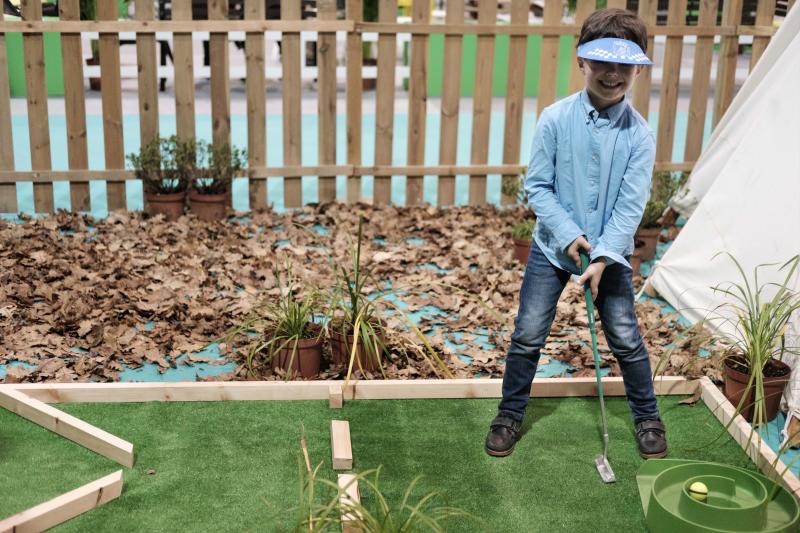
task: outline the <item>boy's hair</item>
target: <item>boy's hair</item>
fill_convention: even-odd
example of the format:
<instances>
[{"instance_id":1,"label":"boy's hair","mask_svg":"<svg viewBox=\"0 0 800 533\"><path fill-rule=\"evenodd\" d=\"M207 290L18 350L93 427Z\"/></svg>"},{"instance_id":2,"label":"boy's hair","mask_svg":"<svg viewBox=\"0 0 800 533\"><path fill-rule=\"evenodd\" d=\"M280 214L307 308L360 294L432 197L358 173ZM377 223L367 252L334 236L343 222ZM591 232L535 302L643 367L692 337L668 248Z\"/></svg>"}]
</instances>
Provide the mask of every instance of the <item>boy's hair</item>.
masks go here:
<instances>
[{"instance_id":1,"label":"boy's hair","mask_svg":"<svg viewBox=\"0 0 800 533\"><path fill-rule=\"evenodd\" d=\"M622 9L610 8L596 11L589 15L583 24L577 44L581 45L587 42L602 38L618 38L633 41L645 52L647 47L647 28L643 21L634 12Z\"/></svg>"}]
</instances>

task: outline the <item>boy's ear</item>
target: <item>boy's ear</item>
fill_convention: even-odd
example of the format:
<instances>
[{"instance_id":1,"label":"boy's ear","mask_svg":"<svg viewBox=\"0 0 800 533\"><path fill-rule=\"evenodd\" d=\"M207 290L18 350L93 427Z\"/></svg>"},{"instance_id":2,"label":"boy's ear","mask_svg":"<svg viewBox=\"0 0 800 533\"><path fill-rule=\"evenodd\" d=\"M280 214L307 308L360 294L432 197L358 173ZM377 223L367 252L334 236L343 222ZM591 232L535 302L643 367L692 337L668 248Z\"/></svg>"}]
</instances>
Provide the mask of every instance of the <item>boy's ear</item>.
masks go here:
<instances>
[{"instance_id":1,"label":"boy's ear","mask_svg":"<svg viewBox=\"0 0 800 533\"><path fill-rule=\"evenodd\" d=\"M638 77L638 76L641 72L643 68L643 66L641 65L636 65L635 70L634 77Z\"/></svg>"},{"instance_id":2,"label":"boy's ear","mask_svg":"<svg viewBox=\"0 0 800 533\"><path fill-rule=\"evenodd\" d=\"M579 57L576 57L577 61L578 68L582 71L583 71L583 64L584 66L583 58Z\"/></svg>"}]
</instances>

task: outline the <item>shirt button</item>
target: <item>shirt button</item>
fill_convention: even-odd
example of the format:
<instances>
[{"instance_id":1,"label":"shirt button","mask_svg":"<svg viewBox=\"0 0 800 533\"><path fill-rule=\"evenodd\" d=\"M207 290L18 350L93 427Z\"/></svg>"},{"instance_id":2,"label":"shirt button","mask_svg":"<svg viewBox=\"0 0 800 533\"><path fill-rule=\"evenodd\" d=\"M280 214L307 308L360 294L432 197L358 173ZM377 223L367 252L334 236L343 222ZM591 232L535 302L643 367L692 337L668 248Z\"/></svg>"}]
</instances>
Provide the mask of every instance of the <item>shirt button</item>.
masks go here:
<instances>
[{"instance_id":1,"label":"shirt button","mask_svg":"<svg viewBox=\"0 0 800 533\"><path fill-rule=\"evenodd\" d=\"M597 155L595 154L592 155L592 160L596 162L597 160Z\"/></svg>"}]
</instances>

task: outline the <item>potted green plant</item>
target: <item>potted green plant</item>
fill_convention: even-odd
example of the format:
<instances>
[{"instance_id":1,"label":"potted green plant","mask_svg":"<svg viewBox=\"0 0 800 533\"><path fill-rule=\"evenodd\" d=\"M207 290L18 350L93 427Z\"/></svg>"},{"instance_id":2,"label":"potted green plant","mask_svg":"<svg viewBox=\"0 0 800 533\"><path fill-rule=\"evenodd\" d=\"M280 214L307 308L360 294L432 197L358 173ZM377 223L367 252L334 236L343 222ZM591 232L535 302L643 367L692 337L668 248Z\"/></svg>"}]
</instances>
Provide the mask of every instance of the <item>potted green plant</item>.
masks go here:
<instances>
[{"instance_id":1,"label":"potted green plant","mask_svg":"<svg viewBox=\"0 0 800 533\"><path fill-rule=\"evenodd\" d=\"M527 262L536 221L535 217L525 219L518 222L511 227L511 232L513 251L513 257L525 266ZM518 205L527 205L527 196L524 190L524 184L525 174L523 173L518 176L516 180L510 179L504 181L501 187L502 194L508 198L513 198L514 203ZM527 210L533 215L532 210Z\"/></svg>"},{"instance_id":2,"label":"potted green plant","mask_svg":"<svg viewBox=\"0 0 800 533\"><path fill-rule=\"evenodd\" d=\"M174 138L166 139L156 137L141 147L139 153L128 154L127 158L134 170L137 178L143 181L145 212L152 215L163 214L167 220L176 221L183 213L185 199L188 182L186 175L177 168L174 159Z\"/></svg>"},{"instance_id":3,"label":"potted green plant","mask_svg":"<svg viewBox=\"0 0 800 533\"><path fill-rule=\"evenodd\" d=\"M651 185L651 194L645 207L641 221L634 238L643 243L640 250L641 261L651 261L656 255L656 248L662 228L662 215L668 207L669 201L678 188L685 179L685 175L681 173L677 174L669 171L655 171L652 176Z\"/></svg>"},{"instance_id":4,"label":"potted green plant","mask_svg":"<svg viewBox=\"0 0 800 533\"><path fill-rule=\"evenodd\" d=\"M530 249L532 237L536 222L536 219L526 219L515 224L511 229L512 238L514 246L513 251L514 258L524 265L527 265L528 257L530 253Z\"/></svg>"},{"instance_id":5,"label":"potted green plant","mask_svg":"<svg viewBox=\"0 0 800 533\"><path fill-rule=\"evenodd\" d=\"M221 220L225 218L230 198L229 190L233 179L244 168L245 158L245 151L227 144L217 147L212 146L202 140L198 141L187 141L181 149L181 160L190 170L192 176L188 195L190 211L200 219L208 221Z\"/></svg>"},{"instance_id":6,"label":"potted green plant","mask_svg":"<svg viewBox=\"0 0 800 533\"><path fill-rule=\"evenodd\" d=\"M250 375L257 377L263 374L268 366L275 372L282 374L288 379L316 377L321 367L323 340L323 328L314 320L322 315L323 308L320 290L308 285L304 286L293 276L290 263L287 262L283 275L275 268L274 273L279 293L277 300L266 300L260 303L243 322L226 335L229 341L235 335L246 332L255 334L255 339L247 346L245 363Z\"/></svg>"},{"instance_id":7,"label":"potted green plant","mask_svg":"<svg viewBox=\"0 0 800 533\"><path fill-rule=\"evenodd\" d=\"M734 263L741 276L741 283L730 282L713 287L714 292L724 295L728 300L712 311L709 320L721 320L719 338L730 346L723 360L724 386L725 395L742 415L755 426L765 424L776 416L783 390L790 377L790 367L781 360L784 353L799 353L798 347L785 346L785 333L790 317L800 309L800 294L790 287L800 263L800 255L794 257L779 268L787 273L782 283L759 283L759 269L773 265L762 264L755 267L753 279L749 280L739 262L732 255L727 254Z\"/></svg>"}]
</instances>

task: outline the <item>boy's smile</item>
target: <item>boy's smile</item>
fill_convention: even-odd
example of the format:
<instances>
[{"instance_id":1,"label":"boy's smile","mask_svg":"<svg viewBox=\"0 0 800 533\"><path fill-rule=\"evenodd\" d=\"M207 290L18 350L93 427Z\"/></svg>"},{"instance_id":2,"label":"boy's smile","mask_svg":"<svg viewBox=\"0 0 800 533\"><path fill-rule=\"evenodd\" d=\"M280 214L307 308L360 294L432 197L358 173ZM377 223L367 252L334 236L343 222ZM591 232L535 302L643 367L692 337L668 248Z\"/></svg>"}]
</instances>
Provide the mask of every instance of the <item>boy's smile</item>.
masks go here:
<instances>
[{"instance_id":1,"label":"boy's smile","mask_svg":"<svg viewBox=\"0 0 800 533\"><path fill-rule=\"evenodd\" d=\"M578 57L577 59L579 68L584 75L587 92L594 107L599 111L603 110L621 101L625 94L631 87L636 77L641 72L641 66L637 65L597 61Z\"/></svg>"}]
</instances>

